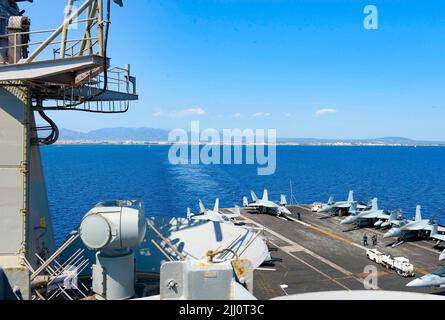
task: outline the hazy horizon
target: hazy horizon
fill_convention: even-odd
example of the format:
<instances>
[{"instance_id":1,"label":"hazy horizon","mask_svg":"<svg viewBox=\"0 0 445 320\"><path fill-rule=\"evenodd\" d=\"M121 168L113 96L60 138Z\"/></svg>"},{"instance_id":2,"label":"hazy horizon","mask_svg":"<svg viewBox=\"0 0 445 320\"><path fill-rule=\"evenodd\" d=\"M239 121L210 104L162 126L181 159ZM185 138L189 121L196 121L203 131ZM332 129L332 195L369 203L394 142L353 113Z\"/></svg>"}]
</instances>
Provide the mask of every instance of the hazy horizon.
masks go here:
<instances>
[{"instance_id":1,"label":"hazy horizon","mask_svg":"<svg viewBox=\"0 0 445 320\"><path fill-rule=\"evenodd\" d=\"M343 140L368 140L391 139L405 139L414 141L439 142L445 142L445 140L435 139L419 139L414 137L406 136L380 136L361 138L350 137L348 138L340 138L334 137L322 138L314 136L309 136L305 137L301 136L280 136L278 131L277 139L304 139L311 140L309 139L322 140L334 140L338 141ZM125 129L134 130L149 130L162 131L167 133L174 129L163 128L143 127L108 127L100 128L88 131L80 131L62 127L59 129L63 135L63 132L66 131L83 134L90 134L98 131L109 130ZM61 137L63 140L63 136Z\"/></svg>"}]
</instances>

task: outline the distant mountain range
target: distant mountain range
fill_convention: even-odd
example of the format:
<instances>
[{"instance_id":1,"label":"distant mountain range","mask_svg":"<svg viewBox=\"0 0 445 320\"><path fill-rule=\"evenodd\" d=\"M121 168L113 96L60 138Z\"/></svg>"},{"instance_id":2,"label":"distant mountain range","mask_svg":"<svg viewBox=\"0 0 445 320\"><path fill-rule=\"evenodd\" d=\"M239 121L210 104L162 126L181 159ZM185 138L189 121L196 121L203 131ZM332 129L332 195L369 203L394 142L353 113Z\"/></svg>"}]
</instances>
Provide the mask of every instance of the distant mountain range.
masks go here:
<instances>
[{"instance_id":1,"label":"distant mountain range","mask_svg":"<svg viewBox=\"0 0 445 320\"><path fill-rule=\"evenodd\" d=\"M165 142L168 140L169 130L149 128L131 128L120 127L116 128L108 128L91 131L86 133L65 129L60 129L60 141L68 142L73 141L124 141L147 142ZM400 137L385 137L373 139L328 139L306 138L278 138L277 142L281 144L314 145L420 145L441 145L445 146L445 141L424 141L416 140Z\"/></svg>"},{"instance_id":2,"label":"distant mountain range","mask_svg":"<svg viewBox=\"0 0 445 320\"><path fill-rule=\"evenodd\" d=\"M276 139L281 143L291 143L309 145L317 145L324 144L328 145L337 144L368 145L445 145L445 141L435 141L415 140L407 138L401 137L382 137L384 138L366 139L327 139L305 138L282 138Z\"/></svg>"},{"instance_id":3,"label":"distant mountain range","mask_svg":"<svg viewBox=\"0 0 445 320\"><path fill-rule=\"evenodd\" d=\"M60 136L59 140L72 141L72 140L97 141L129 141L127 140L136 141L167 141L169 132L168 130L148 128L129 128L119 127L117 128L107 128L91 131L86 133L65 129L60 129Z\"/></svg>"}]
</instances>

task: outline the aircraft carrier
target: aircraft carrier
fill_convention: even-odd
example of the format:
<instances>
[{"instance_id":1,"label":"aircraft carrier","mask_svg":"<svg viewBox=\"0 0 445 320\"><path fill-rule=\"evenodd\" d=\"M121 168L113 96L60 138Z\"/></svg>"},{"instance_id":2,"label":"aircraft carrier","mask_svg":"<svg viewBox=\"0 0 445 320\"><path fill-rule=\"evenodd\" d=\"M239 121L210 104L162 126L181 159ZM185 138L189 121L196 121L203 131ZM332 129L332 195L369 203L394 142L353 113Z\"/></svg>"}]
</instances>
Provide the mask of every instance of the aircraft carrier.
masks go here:
<instances>
[{"instance_id":1,"label":"aircraft carrier","mask_svg":"<svg viewBox=\"0 0 445 320\"><path fill-rule=\"evenodd\" d=\"M248 225L263 228L270 247L277 250L271 254L275 260L274 264L255 270L254 295L259 299L268 299L280 296L329 291L349 291L364 290L364 280L369 274L365 272L365 267L371 265L376 266L378 270L378 289L390 291L426 293L437 295L442 295L445 290L437 288L411 288L406 286L414 277L405 278L398 275L395 271L389 270L369 260L366 255L366 250L373 247L384 253L408 258L415 268L416 278L431 273L440 267L438 258L441 251L433 248L435 243L431 241L423 241L408 242L393 248L394 241L390 239L383 239L383 231L364 228L351 231L349 226L340 225L340 217L333 217L328 214L316 213L311 212L310 206L288 206L293 215L289 220L271 215L259 214L254 210L242 210L242 221ZM376 234L378 238L377 246L364 247L362 241L365 232L369 236ZM301 220L296 219L297 213L301 214ZM233 209L226 209L229 213Z\"/></svg>"},{"instance_id":2,"label":"aircraft carrier","mask_svg":"<svg viewBox=\"0 0 445 320\"><path fill-rule=\"evenodd\" d=\"M361 245L363 233L378 233L379 241L376 247L382 252L408 258L415 266L417 275L427 274L437 269L439 251L433 250L433 242L417 241L392 248L390 241L382 241L382 232L367 229L345 232L338 219L322 214L313 214L307 206L284 206L263 199L261 206L272 208L281 216L260 214L243 209L241 216L223 217L217 204L213 211L202 208L201 213L187 218L170 217L154 218L145 216L143 199L106 201L98 204L85 215L78 228L69 234L66 242L57 249L54 240L54 233L40 152L40 148L55 143L60 135L57 125L45 112L74 111L103 114L118 114L127 112L131 101L138 100L136 78L132 75L130 65L112 68L107 50L112 5L123 6L122 0L82 0L75 8L75 0L68 0L62 23L53 29L31 30L31 21L18 6L19 0L0 0L0 153L0 300L82 300L87 299L110 300L142 299L149 300L230 300L267 299L302 293L363 290L367 275L365 267L374 264L366 258L366 248ZM441 294L441 290L407 288L406 284L412 279L403 278L392 271L377 266L379 275L376 289ZM234 218L243 220L246 228L233 224ZM157 284L159 293L148 289ZM271 260L265 239L273 252ZM226 213L236 213L236 209L226 209ZM43 120L47 125L36 125Z\"/></svg>"}]
</instances>

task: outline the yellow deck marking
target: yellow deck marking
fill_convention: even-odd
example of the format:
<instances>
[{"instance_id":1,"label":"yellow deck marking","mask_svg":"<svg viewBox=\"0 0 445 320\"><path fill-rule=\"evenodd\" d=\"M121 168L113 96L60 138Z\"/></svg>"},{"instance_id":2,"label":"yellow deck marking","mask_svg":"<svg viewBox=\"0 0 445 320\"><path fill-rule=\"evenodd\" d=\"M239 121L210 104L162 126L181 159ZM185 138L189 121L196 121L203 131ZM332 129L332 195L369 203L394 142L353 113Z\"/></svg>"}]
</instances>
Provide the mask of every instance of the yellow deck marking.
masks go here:
<instances>
[{"instance_id":1,"label":"yellow deck marking","mask_svg":"<svg viewBox=\"0 0 445 320\"><path fill-rule=\"evenodd\" d=\"M309 228L317 231L324 234L329 236L340 241L342 241L349 244L353 244L353 242L347 239L334 234L328 231L322 229L318 227L316 227L312 225L310 225Z\"/></svg>"},{"instance_id":2,"label":"yellow deck marking","mask_svg":"<svg viewBox=\"0 0 445 320\"><path fill-rule=\"evenodd\" d=\"M426 275L431 273L432 272L428 272L424 270L419 268L415 268L415 272L418 273L423 274L421 275Z\"/></svg>"},{"instance_id":3,"label":"yellow deck marking","mask_svg":"<svg viewBox=\"0 0 445 320\"><path fill-rule=\"evenodd\" d=\"M358 248L366 251L368 249L367 248L352 241L346 238L340 236L328 231L323 229L320 227L310 224L301 221L293 218L289 217L289 219L302 225L319 232L337 240L341 241Z\"/></svg>"}]
</instances>

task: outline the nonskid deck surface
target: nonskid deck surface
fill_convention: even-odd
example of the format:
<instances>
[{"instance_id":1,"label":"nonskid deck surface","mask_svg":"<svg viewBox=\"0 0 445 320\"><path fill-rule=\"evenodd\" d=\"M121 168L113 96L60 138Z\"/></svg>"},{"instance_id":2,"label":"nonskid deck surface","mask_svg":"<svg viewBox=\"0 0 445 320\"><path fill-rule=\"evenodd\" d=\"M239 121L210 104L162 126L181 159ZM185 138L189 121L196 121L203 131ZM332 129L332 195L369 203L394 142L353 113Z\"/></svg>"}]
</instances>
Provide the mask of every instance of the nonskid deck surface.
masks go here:
<instances>
[{"instance_id":1,"label":"nonskid deck surface","mask_svg":"<svg viewBox=\"0 0 445 320\"><path fill-rule=\"evenodd\" d=\"M439 256L441 251L433 248L435 243L431 241L423 241L409 242L393 248L394 239L383 239L383 231L372 228L365 228L346 232L351 226L340 225L340 217L331 217L325 214L312 213L307 206L291 206L290 209L295 218L291 221L269 215L260 215L254 211L242 210L242 219L246 224L266 228L265 234L270 241L270 245L279 250L272 253L272 257L283 260L255 272L255 296L260 299L267 299L288 294L293 294L324 291L343 290L364 290L364 280L369 274L365 272L365 266L377 266L378 274L378 288L383 290L417 292L436 294L445 293L444 289L426 288L410 288L405 286L414 278L404 278L398 275L394 271L388 270L368 260L366 256L366 248L362 244L363 236L366 232L369 238L375 233L378 237L378 245L370 248L375 248L384 253L408 258L415 268L417 277L430 273L440 267ZM301 221L295 220L297 211L301 213Z\"/></svg>"}]
</instances>

